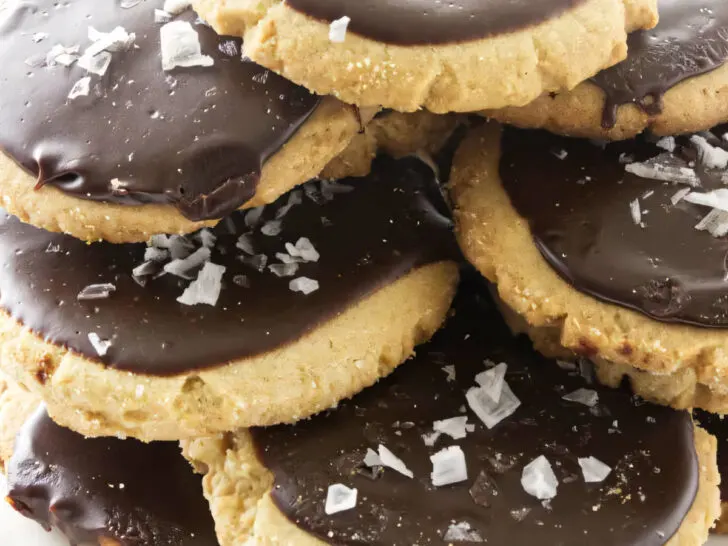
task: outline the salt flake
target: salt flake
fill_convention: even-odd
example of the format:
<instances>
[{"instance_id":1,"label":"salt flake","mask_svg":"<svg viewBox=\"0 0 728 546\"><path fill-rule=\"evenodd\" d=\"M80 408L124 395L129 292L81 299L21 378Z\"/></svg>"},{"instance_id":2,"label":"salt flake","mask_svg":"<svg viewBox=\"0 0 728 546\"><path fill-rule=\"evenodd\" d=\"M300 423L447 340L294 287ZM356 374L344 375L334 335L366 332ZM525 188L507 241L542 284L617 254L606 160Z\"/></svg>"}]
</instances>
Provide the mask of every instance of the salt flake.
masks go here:
<instances>
[{"instance_id":1,"label":"salt flake","mask_svg":"<svg viewBox=\"0 0 728 546\"><path fill-rule=\"evenodd\" d=\"M414 476L413 472L409 470L403 461L397 457L387 448L381 444L378 447L378 455L382 465L396 471L409 478L413 478Z\"/></svg>"},{"instance_id":2,"label":"salt flake","mask_svg":"<svg viewBox=\"0 0 728 546\"><path fill-rule=\"evenodd\" d=\"M599 399L598 392L588 389L580 388L561 397L563 400L582 404L589 407L593 407L597 405Z\"/></svg>"},{"instance_id":3,"label":"salt flake","mask_svg":"<svg viewBox=\"0 0 728 546\"><path fill-rule=\"evenodd\" d=\"M521 484L524 490L529 494L541 500L546 500L554 498L557 494L558 482L551 465L545 456L541 455L523 468L521 480Z\"/></svg>"},{"instance_id":4,"label":"salt flake","mask_svg":"<svg viewBox=\"0 0 728 546\"><path fill-rule=\"evenodd\" d=\"M612 470L609 466L592 456L585 458L578 458L578 462L581 468L584 480L587 483L596 483L604 481L608 477Z\"/></svg>"},{"instance_id":5,"label":"salt flake","mask_svg":"<svg viewBox=\"0 0 728 546\"><path fill-rule=\"evenodd\" d=\"M468 480L467 467L464 453L459 446L451 446L441 450L430 457L433 467L431 478L434 487L438 487L462 482Z\"/></svg>"},{"instance_id":6,"label":"salt flake","mask_svg":"<svg viewBox=\"0 0 728 546\"><path fill-rule=\"evenodd\" d=\"M494 427L503 420L513 414L520 405L520 401L511 390L507 382L503 382L500 398L498 402L494 402L488 392L481 387L474 387L468 390L466 394L466 399L471 409L486 426L490 429Z\"/></svg>"},{"instance_id":7,"label":"salt flake","mask_svg":"<svg viewBox=\"0 0 728 546\"><path fill-rule=\"evenodd\" d=\"M348 26L351 20L349 16L344 16L340 18L331 22L329 29L329 40L334 43L343 43L346 37Z\"/></svg>"},{"instance_id":8,"label":"salt flake","mask_svg":"<svg viewBox=\"0 0 728 546\"><path fill-rule=\"evenodd\" d=\"M95 332L88 333L88 338L92 346L99 356L105 356L112 344L110 340L102 340L99 335Z\"/></svg>"},{"instance_id":9,"label":"salt flake","mask_svg":"<svg viewBox=\"0 0 728 546\"><path fill-rule=\"evenodd\" d=\"M214 64L213 58L202 53L198 34L188 21L173 21L163 25L160 30L162 61L163 70L168 71L178 67L208 67Z\"/></svg>"},{"instance_id":10,"label":"salt flake","mask_svg":"<svg viewBox=\"0 0 728 546\"><path fill-rule=\"evenodd\" d=\"M177 298L177 302L187 305L207 304L212 306L216 305L221 289L221 281L226 267L207 261L200 271L197 277L185 290L181 296Z\"/></svg>"},{"instance_id":11,"label":"salt flake","mask_svg":"<svg viewBox=\"0 0 728 546\"><path fill-rule=\"evenodd\" d=\"M355 508L357 503L358 490L354 488L350 488L342 484L338 483L329 486L325 504L325 514L330 515Z\"/></svg>"}]
</instances>

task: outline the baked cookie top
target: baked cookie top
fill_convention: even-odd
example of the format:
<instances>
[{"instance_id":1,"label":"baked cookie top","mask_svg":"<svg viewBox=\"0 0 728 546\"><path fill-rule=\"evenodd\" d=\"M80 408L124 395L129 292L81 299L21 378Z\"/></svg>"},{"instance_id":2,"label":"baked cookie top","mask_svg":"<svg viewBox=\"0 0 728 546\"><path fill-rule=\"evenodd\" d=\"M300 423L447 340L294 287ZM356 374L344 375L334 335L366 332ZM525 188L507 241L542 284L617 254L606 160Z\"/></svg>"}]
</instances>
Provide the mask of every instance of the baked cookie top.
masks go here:
<instances>
[{"instance_id":1,"label":"baked cookie top","mask_svg":"<svg viewBox=\"0 0 728 546\"><path fill-rule=\"evenodd\" d=\"M147 444L131 439L102 438L90 439L55 424L42 406L24 424L17 437L13 455L7 466L9 490L7 499L15 509L49 529L55 525L73 543L97 543L101 539L110 539L123 544L172 544L182 546L209 546L217 544L213 521L202 492L201 479L182 456L177 443L161 442Z\"/></svg>"},{"instance_id":2,"label":"baked cookie top","mask_svg":"<svg viewBox=\"0 0 728 546\"><path fill-rule=\"evenodd\" d=\"M415 357L389 377L331 411L295 425L250 429L260 460L275 477L271 498L290 521L327 544L437 544L467 540L474 542L528 544L537 537L547 544L578 545L597 539L601 545L664 545L676 531L695 499L699 473L690 414L642 403L626 391L591 386L576 372L569 374L535 353L525 339L512 337L474 274L465 284L456 301L454 315L430 343L419 348ZM326 503L335 484L358 490L354 506L334 514L329 508L352 501L349 493L338 503Z\"/></svg>"},{"instance_id":3,"label":"baked cookie top","mask_svg":"<svg viewBox=\"0 0 728 546\"><path fill-rule=\"evenodd\" d=\"M324 2L317 0L286 0L286 4L298 11L324 21L331 22L345 16L350 18L349 29L358 34L381 42L404 45L417 45L455 43L501 35L527 28L561 15L576 6L582 4L585 0L548 0L535 3L528 0L499 0L487 2L480 0L455 0L446 2L429 0L335 0Z\"/></svg>"},{"instance_id":4,"label":"baked cookie top","mask_svg":"<svg viewBox=\"0 0 728 546\"><path fill-rule=\"evenodd\" d=\"M630 103L636 104L652 115L660 114L662 98L666 91L685 80L711 71L723 65L728 59L728 4L722 0L659 0L660 21L655 28L648 30L638 30L628 37L628 55L626 60L610 68L603 70L590 80L604 91L606 97L602 124L605 130L615 126L619 106Z\"/></svg>"},{"instance_id":5,"label":"baked cookie top","mask_svg":"<svg viewBox=\"0 0 728 546\"><path fill-rule=\"evenodd\" d=\"M318 107L320 98L259 66L242 58L242 40L218 35L199 21L191 10L176 16L161 11L163 0L149 0L128 5L116 1L70 0L62 4L51 0L15 2L3 12L0 27L0 63L4 67L0 100L0 148L37 179L37 187L49 184L77 198L132 205L152 203L174 204L189 220L220 218L238 208L255 194L262 166L297 130Z\"/></svg>"},{"instance_id":6,"label":"baked cookie top","mask_svg":"<svg viewBox=\"0 0 728 546\"><path fill-rule=\"evenodd\" d=\"M50 233L23 223L5 213L0 219L0 255L5 265L0 272L0 308L49 342L62 345L108 367L159 376L224 365L229 361L257 355L290 343L374 292L420 266L458 257L449 213L433 170L417 158L395 160L384 156L375 160L370 176L336 183L312 181L284 196L270 206L235 213L212 230L204 230L192 236L155 236L149 244L88 244L68 236Z\"/></svg>"},{"instance_id":7,"label":"baked cookie top","mask_svg":"<svg viewBox=\"0 0 728 546\"><path fill-rule=\"evenodd\" d=\"M555 136L545 132L505 128L503 132L500 178L514 208L529 224L535 245L554 270L574 288L602 300L636 310L660 321L722 328L728 326L728 301L725 290L728 219L725 184L728 179L728 126L721 126L711 132L656 141L643 136L636 140L607 144Z\"/></svg>"}]
</instances>

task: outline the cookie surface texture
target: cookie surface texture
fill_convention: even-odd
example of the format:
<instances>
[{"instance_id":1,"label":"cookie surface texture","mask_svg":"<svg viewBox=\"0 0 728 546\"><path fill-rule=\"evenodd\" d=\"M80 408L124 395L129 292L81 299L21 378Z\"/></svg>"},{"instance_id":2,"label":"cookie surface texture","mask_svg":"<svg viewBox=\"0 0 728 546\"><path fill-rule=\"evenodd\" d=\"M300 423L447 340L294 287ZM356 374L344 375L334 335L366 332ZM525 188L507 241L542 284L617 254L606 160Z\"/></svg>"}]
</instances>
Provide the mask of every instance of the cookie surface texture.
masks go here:
<instances>
[{"instance_id":1,"label":"cookie surface texture","mask_svg":"<svg viewBox=\"0 0 728 546\"><path fill-rule=\"evenodd\" d=\"M199 0L192 3L202 17L221 33L246 37L245 53L259 63L320 94L331 94L350 104L386 107L401 111L414 111L422 107L437 113L453 111L465 112L527 104L545 92L568 89L625 58L627 32L640 28L651 28L657 21L656 0L550 0L546 2L479 2L475 0L409 2L405 0L390 3L383 0L316 2L303 1ZM339 28L348 17L348 28L342 36Z\"/></svg>"}]
</instances>

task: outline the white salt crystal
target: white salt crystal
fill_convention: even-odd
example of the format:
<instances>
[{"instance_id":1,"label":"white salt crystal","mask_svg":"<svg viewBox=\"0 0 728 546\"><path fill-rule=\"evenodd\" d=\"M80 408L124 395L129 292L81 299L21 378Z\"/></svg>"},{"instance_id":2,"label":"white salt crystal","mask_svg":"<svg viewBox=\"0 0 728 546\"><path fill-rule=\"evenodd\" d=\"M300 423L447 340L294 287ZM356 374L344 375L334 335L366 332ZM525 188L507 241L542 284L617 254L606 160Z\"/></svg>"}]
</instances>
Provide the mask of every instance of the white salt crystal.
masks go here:
<instances>
[{"instance_id":1,"label":"white salt crystal","mask_svg":"<svg viewBox=\"0 0 728 546\"><path fill-rule=\"evenodd\" d=\"M495 403L499 403L508 367L506 363L499 363L499 364L487 370L476 375L475 380Z\"/></svg>"},{"instance_id":2,"label":"white salt crystal","mask_svg":"<svg viewBox=\"0 0 728 546\"><path fill-rule=\"evenodd\" d=\"M329 40L334 43L343 43L346 37L348 26L351 20L348 16L344 16L332 22L331 23L329 29Z\"/></svg>"},{"instance_id":3,"label":"white salt crystal","mask_svg":"<svg viewBox=\"0 0 728 546\"><path fill-rule=\"evenodd\" d=\"M110 340L102 340L99 335L95 332L88 333L88 338L92 346L99 356L105 356L112 344Z\"/></svg>"},{"instance_id":4,"label":"white salt crystal","mask_svg":"<svg viewBox=\"0 0 728 546\"><path fill-rule=\"evenodd\" d=\"M468 478L465 456L460 446L450 446L434 454L430 458L433 466L433 470L431 474L431 479L434 486L438 487L466 481Z\"/></svg>"},{"instance_id":5,"label":"white salt crystal","mask_svg":"<svg viewBox=\"0 0 728 546\"><path fill-rule=\"evenodd\" d=\"M597 405L599 399L597 391L588 389L580 388L563 396L562 399L566 401L582 404L589 407L593 407Z\"/></svg>"},{"instance_id":6,"label":"white salt crystal","mask_svg":"<svg viewBox=\"0 0 728 546\"><path fill-rule=\"evenodd\" d=\"M196 279L187 287L183 293L177 300L181 304L188 305L207 304L212 306L216 305L221 289L221 280L226 268L220 265L214 264L208 261L200 271Z\"/></svg>"},{"instance_id":7,"label":"white salt crystal","mask_svg":"<svg viewBox=\"0 0 728 546\"><path fill-rule=\"evenodd\" d=\"M583 478L586 483L596 483L604 481L612 471L610 467L601 461L592 456L585 458L578 458L578 462L582 470Z\"/></svg>"},{"instance_id":8,"label":"white salt crystal","mask_svg":"<svg viewBox=\"0 0 728 546\"><path fill-rule=\"evenodd\" d=\"M378 455L381 462L381 466L384 466L394 470L407 477L413 478L414 476L411 470L409 470L403 461L397 457L387 448L381 444L378 447Z\"/></svg>"},{"instance_id":9,"label":"white salt crystal","mask_svg":"<svg viewBox=\"0 0 728 546\"><path fill-rule=\"evenodd\" d=\"M511 390L507 382L503 382L500 398L498 402L494 402L488 392L481 387L474 387L468 390L466 397L468 404L471 409L486 426L490 429L494 427L503 420L513 414L520 405L520 401Z\"/></svg>"},{"instance_id":10,"label":"white salt crystal","mask_svg":"<svg viewBox=\"0 0 728 546\"><path fill-rule=\"evenodd\" d=\"M70 91L68 95L68 100L73 100L79 97L84 96L88 96L90 92L90 88L91 78L87 76L78 80L73 86Z\"/></svg>"},{"instance_id":11,"label":"white salt crystal","mask_svg":"<svg viewBox=\"0 0 728 546\"><path fill-rule=\"evenodd\" d=\"M202 53L198 34L189 22L183 21L173 21L161 26L160 31L162 62L163 70L168 71L178 67L208 67L214 64L213 58Z\"/></svg>"},{"instance_id":12,"label":"white salt crystal","mask_svg":"<svg viewBox=\"0 0 728 546\"><path fill-rule=\"evenodd\" d=\"M466 424L467 426L468 416L459 416L457 417L435 421L433 424L433 430L438 433L445 434L456 440L458 440L466 437L467 433Z\"/></svg>"},{"instance_id":13,"label":"white salt crystal","mask_svg":"<svg viewBox=\"0 0 728 546\"><path fill-rule=\"evenodd\" d=\"M325 514L330 515L355 508L357 503L358 490L354 488L350 488L342 484L338 483L329 486L325 504Z\"/></svg>"},{"instance_id":14,"label":"white salt crystal","mask_svg":"<svg viewBox=\"0 0 728 546\"><path fill-rule=\"evenodd\" d=\"M544 455L540 456L524 467L521 479L521 484L524 490L529 494L541 500L546 500L554 498L557 493L558 481L549 462Z\"/></svg>"},{"instance_id":15,"label":"white salt crystal","mask_svg":"<svg viewBox=\"0 0 728 546\"><path fill-rule=\"evenodd\" d=\"M289 283L289 289L294 292L300 292L304 294L304 295L308 295L318 290L319 289L319 285L318 281L305 277L300 277L293 280Z\"/></svg>"}]
</instances>

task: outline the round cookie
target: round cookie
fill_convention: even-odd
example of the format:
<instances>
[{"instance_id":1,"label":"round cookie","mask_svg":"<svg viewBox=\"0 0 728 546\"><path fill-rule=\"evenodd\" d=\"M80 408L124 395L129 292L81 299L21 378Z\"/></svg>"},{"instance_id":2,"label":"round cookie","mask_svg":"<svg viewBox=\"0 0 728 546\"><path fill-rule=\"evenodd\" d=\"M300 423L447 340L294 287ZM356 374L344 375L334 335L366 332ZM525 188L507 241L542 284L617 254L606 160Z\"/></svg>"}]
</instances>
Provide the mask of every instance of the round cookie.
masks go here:
<instances>
[{"instance_id":1,"label":"round cookie","mask_svg":"<svg viewBox=\"0 0 728 546\"><path fill-rule=\"evenodd\" d=\"M258 428L219 438L184 441L184 454L206 473L203 483L222 545L257 544L335 545L448 544L467 542L530 544L537 539L545 544L578 545L594 542L603 545L702 545L719 511L718 476L715 461L715 439L693 424L689 413L637 402L629 392L587 385L579 375L570 375L534 352L526 340L511 337L478 278L462 285L453 316L431 342L419 348L415 358L386 379L329 412L294 425ZM555 478L536 472L548 487L524 490L523 468L543 456ZM609 468L585 484L585 476L604 464ZM448 464L438 469L433 460L444 457ZM346 487L358 492L353 502Z\"/></svg>"},{"instance_id":2,"label":"round cookie","mask_svg":"<svg viewBox=\"0 0 728 546\"><path fill-rule=\"evenodd\" d=\"M233 214L213 230L186 237L157 237L148 245L97 243L90 245L68 236L48 233L4 214L0 222L0 254L5 265L0 274L0 367L15 380L43 398L53 419L86 435L126 435L148 440L165 440L213 434L241 427L295 421L336 404L390 373L439 327L450 305L458 275L458 254L447 207L432 169L416 157L396 160L383 156L377 159L370 176L336 183L312 181L266 207Z\"/></svg>"},{"instance_id":3,"label":"round cookie","mask_svg":"<svg viewBox=\"0 0 728 546\"><path fill-rule=\"evenodd\" d=\"M0 441L5 447L0 454L5 462L9 490L6 500L23 515L36 521L45 528L56 527L74 544L97 544L101 546L123 546L136 544L188 546L212 546L217 544L213 520L202 492L201 480L182 456L177 443L144 444L138 441L109 438L87 439L54 423L35 397L17 387L0 381Z\"/></svg>"},{"instance_id":4,"label":"round cookie","mask_svg":"<svg viewBox=\"0 0 728 546\"><path fill-rule=\"evenodd\" d=\"M535 3L528 0L485 2L477 0L438 1L332 0L323 3L316 0L227 0L194 0L193 6L218 32L245 37L245 52L251 59L320 94L333 95L346 102L363 106L382 106L400 111L414 111L423 107L437 113L466 112L527 104L545 92L571 89L600 70L623 60L626 54L627 31L655 26L657 19L656 0L552 0Z\"/></svg>"},{"instance_id":5,"label":"round cookie","mask_svg":"<svg viewBox=\"0 0 728 546\"><path fill-rule=\"evenodd\" d=\"M497 286L498 296L527 323L519 329L528 331L538 349L551 356L567 354L587 356L597 362L601 376L610 384L619 384L625 369L632 368L636 391L650 399L682 408L697 406L722 413L728 412L728 377L725 372L728 355L728 315L723 310L725 240L721 236L723 213L699 204L721 189L724 169L707 166L727 155L725 140L718 137L728 129L652 144L646 139L606 145L554 135L487 124L471 133L457 153L452 179L459 239L467 259ZM677 182L701 183L699 189Z\"/></svg>"},{"instance_id":6,"label":"round cookie","mask_svg":"<svg viewBox=\"0 0 728 546\"><path fill-rule=\"evenodd\" d=\"M671 135L706 130L728 119L728 6L723 0L658 0L660 22L654 29L636 31L628 38L628 56L626 60L601 72L570 91L545 94L526 106L487 111L484 115L500 121L528 128L543 128L556 133L583 137L616 140L631 138L648 129L657 135Z\"/></svg>"},{"instance_id":7,"label":"round cookie","mask_svg":"<svg viewBox=\"0 0 728 546\"><path fill-rule=\"evenodd\" d=\"M104 239L113 242L140 242L157 233L188 233L212 224L236 209L270 203L291 188L317 175L330 160L342 151L361 128L358 111L332 98L320 98L242 57L241 39L219 36L188 10L176 16L155 14L165 3L161 0L138 2L131 7L114 2L71 0L58 9L54 1L11 2L0 14L0 60L5 68L0 104L0 193L3 207L19 218L44 229L68 233L84 240Z\"/></svg>"}]
</instances>

